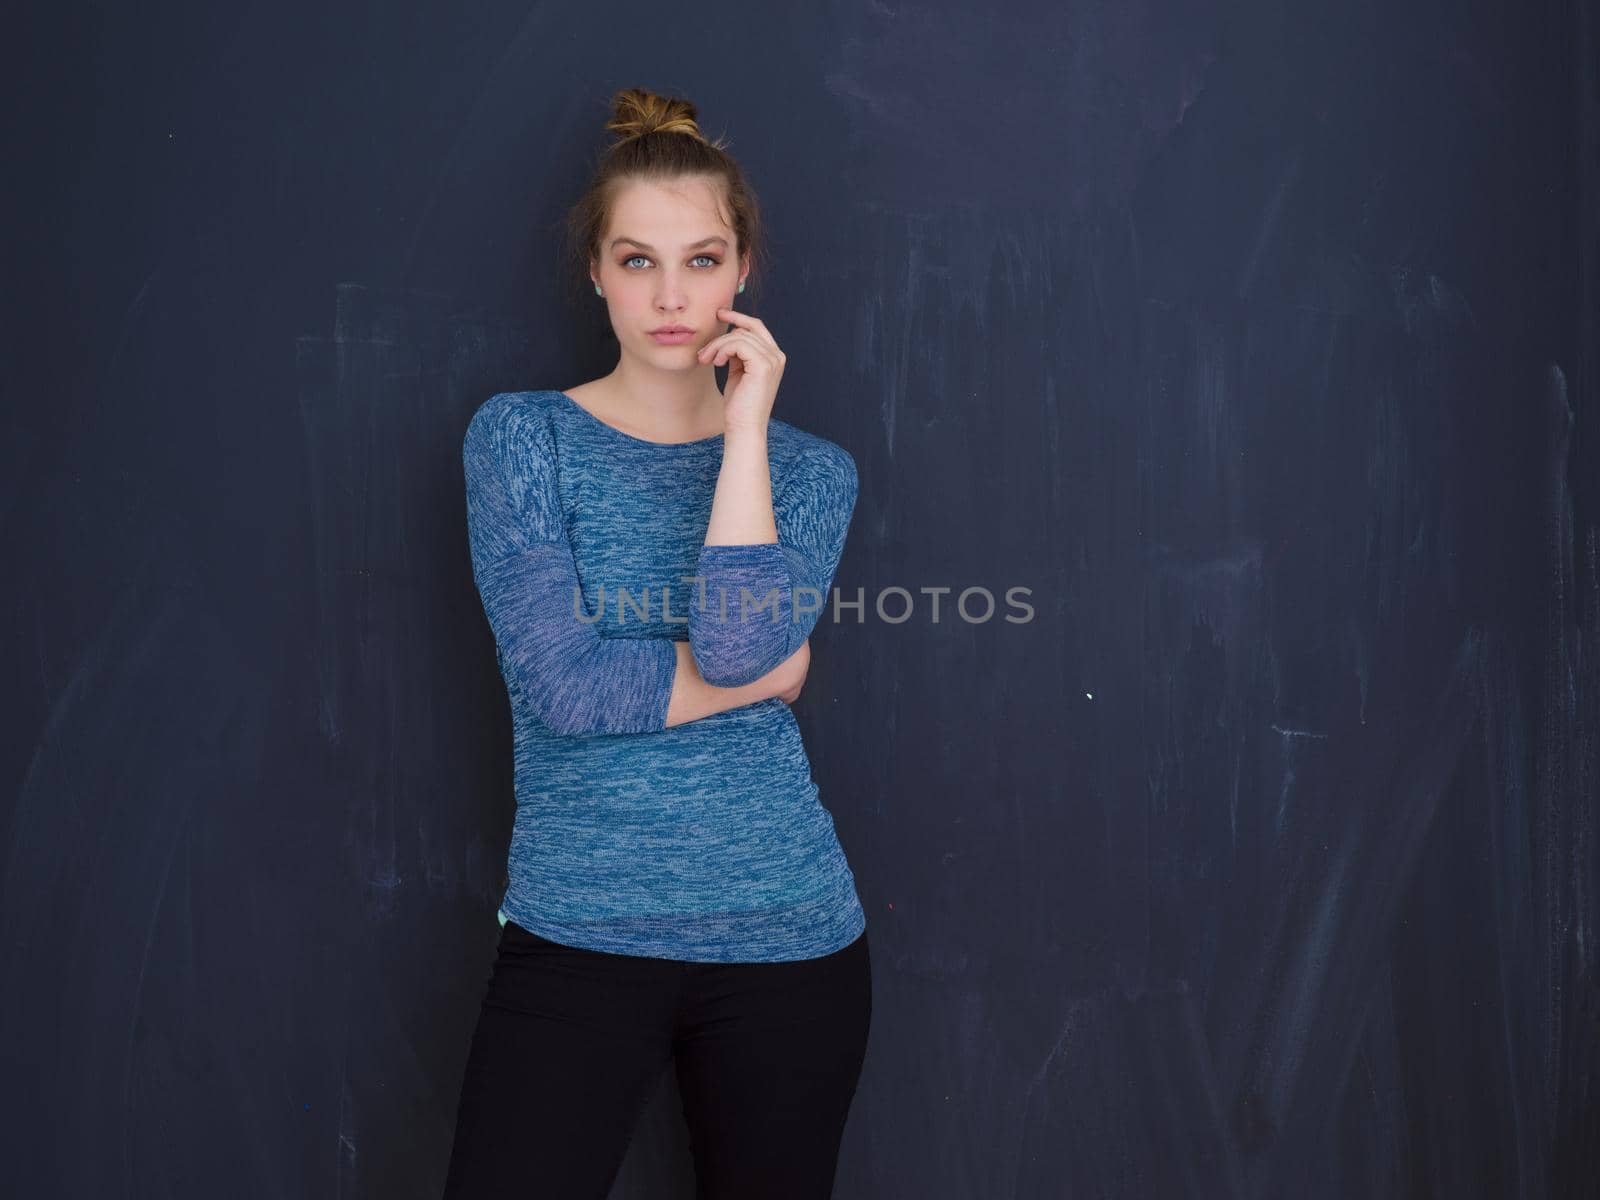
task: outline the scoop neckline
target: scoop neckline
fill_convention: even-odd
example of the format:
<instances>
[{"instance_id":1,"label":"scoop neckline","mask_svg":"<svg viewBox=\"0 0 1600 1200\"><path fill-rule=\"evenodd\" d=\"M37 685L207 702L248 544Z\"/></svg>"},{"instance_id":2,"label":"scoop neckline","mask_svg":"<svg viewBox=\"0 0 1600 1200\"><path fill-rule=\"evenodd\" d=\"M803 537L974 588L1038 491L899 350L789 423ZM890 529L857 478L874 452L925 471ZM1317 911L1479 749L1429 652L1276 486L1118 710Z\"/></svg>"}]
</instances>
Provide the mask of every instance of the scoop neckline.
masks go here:
<instances>
[{"instance_id":1,"label":"scoop neckline","mask_svg":"<svg viewBox=\"0 0 1600 1200\"><path fill-rule=\"evenodd\" d=\"M575 400L572 396L563 390L552 389L553 393L563 399L575 410L592 423L615 437L642 447L663 450L672 450L708 446L723 440L725 434L719 433L705 438L673 443L653 441L636 437L621 430L604 421Z\"/></svg>"}]
</instances>

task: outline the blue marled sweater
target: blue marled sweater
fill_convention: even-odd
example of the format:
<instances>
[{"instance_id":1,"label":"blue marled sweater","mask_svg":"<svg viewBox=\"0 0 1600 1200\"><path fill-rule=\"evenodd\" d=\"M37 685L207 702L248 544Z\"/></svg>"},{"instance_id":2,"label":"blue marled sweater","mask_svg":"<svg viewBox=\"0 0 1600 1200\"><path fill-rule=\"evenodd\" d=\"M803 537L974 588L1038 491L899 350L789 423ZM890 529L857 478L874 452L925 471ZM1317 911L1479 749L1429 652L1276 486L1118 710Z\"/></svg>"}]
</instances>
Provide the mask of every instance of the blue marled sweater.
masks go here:
<instances>
[{"instance_id":1,"label":"blue marled sweater","mask_svg":"<svg viewBox=\"0 0 1600 1200\"><path fill-rule=\"evenodd\" d=\"M704 678L722 687L751 682L788 658L831 606L830 589L856 501L858 476L850 454L832 442L771 417L767 437L778 543L731 546L703 545L722 457L723 436L673 444L640 440L604 423L560 390L494 394L472 416L463 447L471 561L512 709L516 809L501 916L555 942L609 952L702 962L781 961L821 956L851 943L866 925L853 877L812 775L799 730L787 703L774 698L667 728L665 718L676 669L672 640L689 640Z\"/></svg>"}]
</instances>

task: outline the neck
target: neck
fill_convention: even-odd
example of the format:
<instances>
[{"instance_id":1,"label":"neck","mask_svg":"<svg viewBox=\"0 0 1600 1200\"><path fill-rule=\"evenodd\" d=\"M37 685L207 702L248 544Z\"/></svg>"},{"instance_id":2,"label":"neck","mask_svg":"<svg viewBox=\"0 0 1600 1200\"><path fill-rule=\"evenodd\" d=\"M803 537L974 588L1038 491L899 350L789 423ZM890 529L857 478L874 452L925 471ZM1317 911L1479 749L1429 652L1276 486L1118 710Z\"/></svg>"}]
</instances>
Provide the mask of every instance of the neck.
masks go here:
<instances>
[{"instance_id":1,"label":"neck","mask_svg":"<svg viewBox=\"0 0 1600 1200\"><path fill-rule=\"evenodd\" d=\"M632 361L624 354L615 369L602 379L612 415L643 439L666 442L697 440L724 432L724 399L716 384L713 367L706 365L683 371L667 371Z\"/></svg>"}]
</instances>

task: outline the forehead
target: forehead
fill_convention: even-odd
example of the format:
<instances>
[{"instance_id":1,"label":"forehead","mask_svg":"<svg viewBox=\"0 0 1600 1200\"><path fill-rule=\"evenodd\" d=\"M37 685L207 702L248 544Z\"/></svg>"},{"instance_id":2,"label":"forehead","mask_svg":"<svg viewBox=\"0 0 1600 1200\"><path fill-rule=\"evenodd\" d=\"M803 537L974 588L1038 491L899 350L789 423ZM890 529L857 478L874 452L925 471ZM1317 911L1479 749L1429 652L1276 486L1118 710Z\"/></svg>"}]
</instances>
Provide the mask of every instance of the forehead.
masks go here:
<instances>
[{"instance_id":1,"label":"forehead","mask_svg":"<svg viewBox=\"0 0 1600 1200\"><path fill-rule=\"evenodd\" d=\"M606 240L626 236L660 247L689 245L709 236L720 235L732 241L734 235L722 212L720 189L714 181L701 175L663 182L631 181L622 185L614 195Z\"/></svg>"}]
</instances>

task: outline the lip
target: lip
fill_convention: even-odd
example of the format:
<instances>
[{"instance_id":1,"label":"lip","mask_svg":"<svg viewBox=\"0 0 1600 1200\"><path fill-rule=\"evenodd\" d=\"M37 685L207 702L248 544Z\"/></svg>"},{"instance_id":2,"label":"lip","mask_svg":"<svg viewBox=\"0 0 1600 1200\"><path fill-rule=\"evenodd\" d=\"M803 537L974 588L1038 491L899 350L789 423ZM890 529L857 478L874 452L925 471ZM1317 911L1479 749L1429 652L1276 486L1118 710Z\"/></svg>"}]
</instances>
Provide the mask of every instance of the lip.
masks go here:
<instances>
[{"instance_id":1,"label":"lip","mask_svg":"<svg viewBox=\"0 0 1600 1200\"><path fill-rule=\"evenodd\" d=\"M679 344L691 340L694 335L694 330L681 326L664 326L650 332L650 336L659 343L666 344Z\"/></svg>"}]
</instances>

